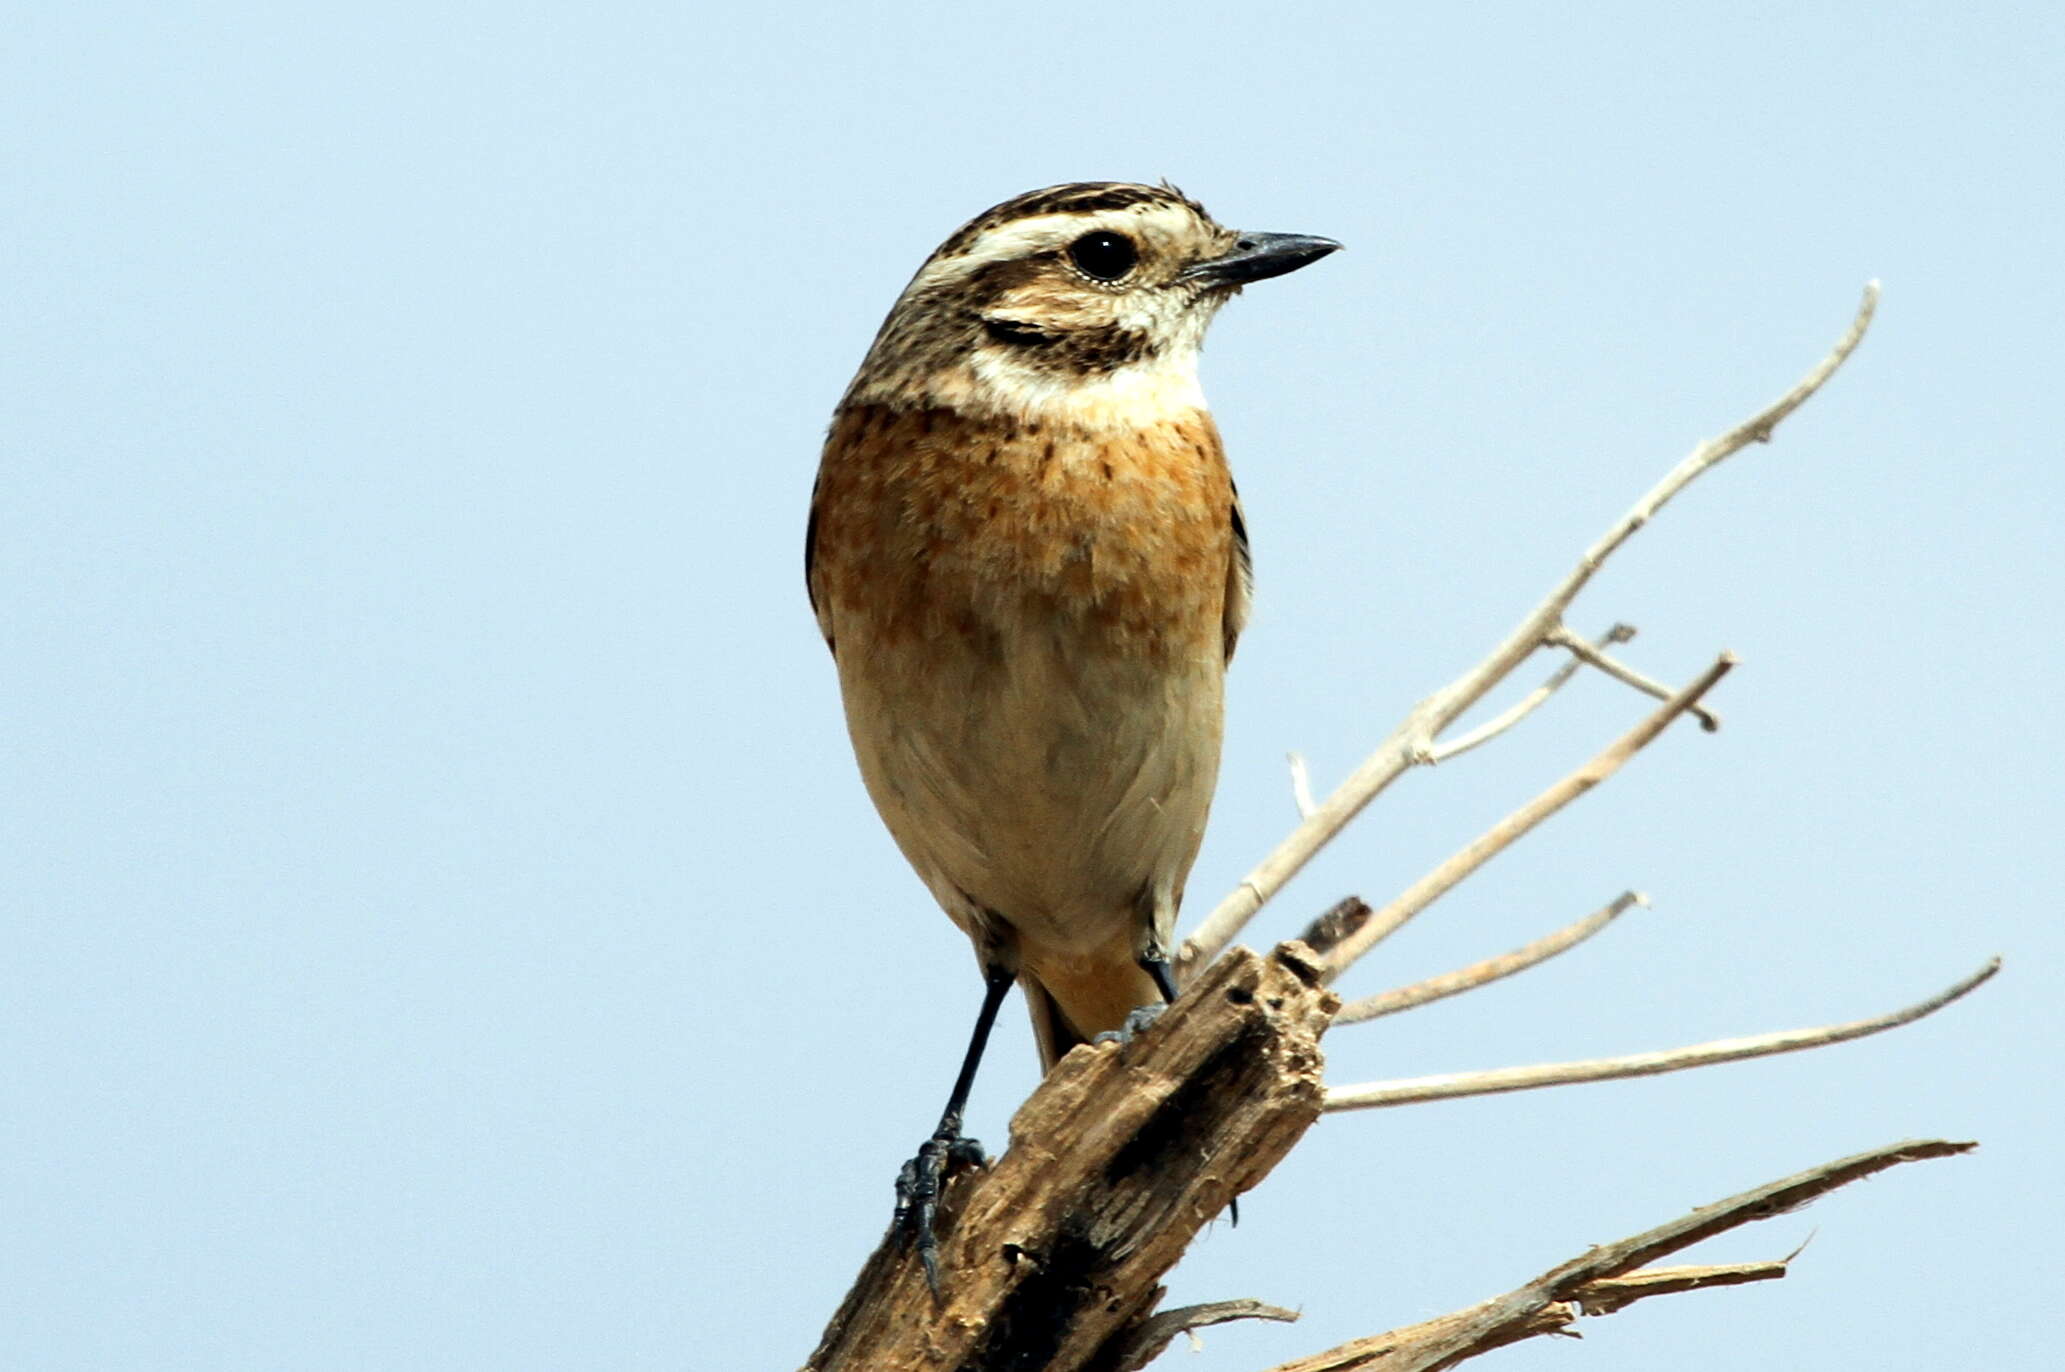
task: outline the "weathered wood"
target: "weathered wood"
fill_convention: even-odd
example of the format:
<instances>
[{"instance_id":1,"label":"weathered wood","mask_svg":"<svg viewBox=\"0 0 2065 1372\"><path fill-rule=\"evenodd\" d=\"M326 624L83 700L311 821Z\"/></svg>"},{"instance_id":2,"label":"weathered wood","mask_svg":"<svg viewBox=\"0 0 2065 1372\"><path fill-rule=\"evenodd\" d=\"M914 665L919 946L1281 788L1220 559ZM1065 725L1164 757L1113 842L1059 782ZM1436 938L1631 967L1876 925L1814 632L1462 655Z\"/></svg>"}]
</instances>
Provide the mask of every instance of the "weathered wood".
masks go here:
<instances>
[{"instance_id":1,"label":"weathered wood","mask_svg":"<svg viewBox=\"0 0 2065 1372\"><path fill-rule=\"evenodd\" d=\"M1288 942L1268 957L1236 949L1212 965L1151 1028L1132 1041L1079 1047L1057 1066L1012 1120L1009 1149L989 1166L955 1175L942 1198L940 1297L930 1294L915 1255L886 1235L828 1327L805 1372L1006 1372L1089 1372L1115 1363L1162 1293L1159 1281L1203 1226L1270 1171L1318 1117L1323 1094L1320 1039L1339 1001L1320 985L1320 963L1302 944Z\"/></svg>"},{"instance_id":2,"label":"weathered wood","mask_svg":"<svg viewBox=\"0 0 2065 1372\"><path fill-rule=\"evenodd\" d=\"M1786 1261L1721 1268L1644 1270L1654 1260L1733 1229L1792 1212L1832 1190L1901 1164L1968 1153L1976 1144L1942 1140L1908 1140L1829 1162L1700 1208L1638 1234L1592 1248L1522 1286L1476 1306L1420 1324L1357 1340L1268 1370L1272 1372L1438 1372L1507 1344L1548 1334L1571 1333L1579 1313L1612 1313L1642 1298L1784 1275Z\"/></svg>"}]
</instances>

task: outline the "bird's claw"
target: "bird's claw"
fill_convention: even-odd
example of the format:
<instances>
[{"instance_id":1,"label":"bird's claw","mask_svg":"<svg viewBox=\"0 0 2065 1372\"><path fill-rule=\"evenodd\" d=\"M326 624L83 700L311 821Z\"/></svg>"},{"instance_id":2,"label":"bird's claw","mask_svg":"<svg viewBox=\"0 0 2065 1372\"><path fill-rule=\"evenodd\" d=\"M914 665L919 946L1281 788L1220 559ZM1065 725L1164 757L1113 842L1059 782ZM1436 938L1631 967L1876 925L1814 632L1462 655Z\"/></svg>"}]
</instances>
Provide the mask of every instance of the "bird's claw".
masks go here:
<instances>
[{"instance_id":1,"label":"bird's claw","mask_svg":"<svg viewBox=\"0 0 2065 1372\"><path fill-rule=\"evenodd\" d=\"M936 1223L939 1200L950 1168L982 1165L987 1158L979 1142L964 1135L941 1133L928 1138L915 1156L903 1163L896 1184L897 1201L891 1226L903 1248L915 1244L931 1294L937 1299L940 1293Z\"/></svg>"},{"instance_id":2,"label":"bird's claw","mask_svg":"<svg viewBox=\"0 0 2065 1372\"><path fill-rule=\"evenodd\" d=\"M1091 1041L1094 1045L1111 1042L1126 1044L1131 1042L1155 1023L1168 1008L1166 1004L1151 1004L1138 1007L1129 1013L1119 1029L1098 1033Z\"/></svg>"}]
</instances>

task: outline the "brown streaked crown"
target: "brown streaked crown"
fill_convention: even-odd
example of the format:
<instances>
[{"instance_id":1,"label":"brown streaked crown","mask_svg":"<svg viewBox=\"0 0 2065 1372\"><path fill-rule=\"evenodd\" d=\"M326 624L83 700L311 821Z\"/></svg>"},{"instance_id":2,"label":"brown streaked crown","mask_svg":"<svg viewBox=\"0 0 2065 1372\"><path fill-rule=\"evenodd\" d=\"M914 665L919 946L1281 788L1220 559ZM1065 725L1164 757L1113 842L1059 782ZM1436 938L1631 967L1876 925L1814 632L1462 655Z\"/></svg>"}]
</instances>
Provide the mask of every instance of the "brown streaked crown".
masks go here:
<instances>
[{"instance_id":1,"label":"brown streaked crown","mask_svg":"<svg viewBox=\"0 0 2065 1372\"><path fill-rule=\"evenodd\" d=\"M935 252L935 257L955 254L966 250L982 233L1016 219L1055 213L1088 213L1123 210L1142 205L1182 205L1207 224L1211 218L1202 206L1168 183L1157 186L1115 182L1082 182L1063 184L1025 192L978 215L950 236Z\"/></svg>"}]
</instances>

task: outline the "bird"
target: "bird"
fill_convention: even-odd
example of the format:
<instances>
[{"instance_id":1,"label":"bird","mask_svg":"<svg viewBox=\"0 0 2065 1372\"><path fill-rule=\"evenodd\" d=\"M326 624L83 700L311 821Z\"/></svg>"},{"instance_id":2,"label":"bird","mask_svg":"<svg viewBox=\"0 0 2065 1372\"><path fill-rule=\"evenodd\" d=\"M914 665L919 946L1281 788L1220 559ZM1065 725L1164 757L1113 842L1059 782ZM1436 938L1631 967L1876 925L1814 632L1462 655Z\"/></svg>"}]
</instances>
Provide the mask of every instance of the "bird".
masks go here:
<instances>
[{"instance_id":1,"label":"bird","mask_svg":"<svg viewBox=\"0 0 2065 1372\"><path fill-rule=\"evenodd\" d=\"M865 788L898 847L946 914L971 940L985 986L979 1013L939 1125L899 1174L894 1229L915 1242L933 1291L940 1289L934 1223L943 1175L953 1159L983 1156L961 1130L968 1095L998 1010L1014 983L1024 991L1044 1072L1077 1045L1126 1028L1135 1011L1175 1000L1172 929L1212 802L1221 748L1225 673L1250 610L1252 565L1241 502L1198 380L1198 355L1213 316L1246 285L1301 269L1342 246L1328 237L1228 230L1175 186L1099 181L1047 186L1001 202L960 226L926 259L887 315L831 420L813 491L805 536L808 599L834 660L848 729Z\"/></svg>"}]
</instances>

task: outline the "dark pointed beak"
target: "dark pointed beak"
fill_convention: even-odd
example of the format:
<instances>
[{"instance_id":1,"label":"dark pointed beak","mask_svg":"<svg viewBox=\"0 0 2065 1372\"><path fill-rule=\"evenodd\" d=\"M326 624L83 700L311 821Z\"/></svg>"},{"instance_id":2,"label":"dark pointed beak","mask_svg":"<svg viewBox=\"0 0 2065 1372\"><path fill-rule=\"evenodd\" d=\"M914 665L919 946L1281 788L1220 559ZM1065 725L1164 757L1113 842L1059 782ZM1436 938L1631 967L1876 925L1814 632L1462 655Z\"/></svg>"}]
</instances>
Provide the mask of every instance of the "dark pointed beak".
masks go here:
<instances>
[{"instance_id":1,"label":"dark pointed beak","mask_svg":"<svg viewBox=\"0 0 2065 1372\"><path fill-rule=\"evenodd\" d=\"M1277 233L1241 233L1230 251L1218 257L1194 264L1181 272L1179 279L1201 283L1208 286L1238 286L1292 272L1340 249L1344 245L1332 239L1308 235Z\"/></svg>"}]
</instances>

